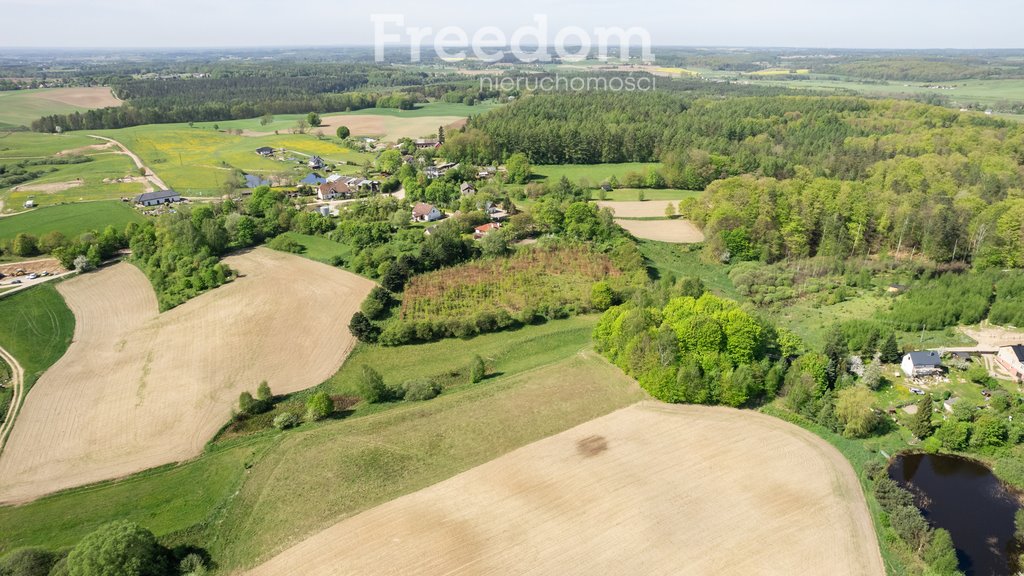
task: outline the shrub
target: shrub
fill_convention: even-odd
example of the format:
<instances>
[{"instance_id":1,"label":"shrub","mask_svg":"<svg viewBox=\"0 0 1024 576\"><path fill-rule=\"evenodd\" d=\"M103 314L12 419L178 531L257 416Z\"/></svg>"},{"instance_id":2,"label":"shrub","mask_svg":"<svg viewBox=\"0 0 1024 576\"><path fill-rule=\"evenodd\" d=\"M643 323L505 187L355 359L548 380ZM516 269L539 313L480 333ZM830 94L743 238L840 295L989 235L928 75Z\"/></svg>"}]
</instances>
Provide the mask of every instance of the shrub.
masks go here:
<instances>
[{"instance_id":1,"label":"shrub","mask_svg":"<svg viewBox=\"0 0 1024 576\"><path fill-rule=\"evenodd\" d=\"M890 515L890 523L895 532L909 545L916 551L920 552L929 541L930 537L930 527L917 508L913 506L898 506Z\"/></svg>"},{"instance_id":2,"label":"shrub","mask_svg":"<svg viewBox=\"0 0 1024 576\"><path fill-rule=\"evenodd\" d=\"M204 576L208 571L203 557L195 553L190 553L183 558L179 565L179 572L181 576Z\"/></svg>"},{"instance_id":3,"label":"shrub","mask_svg":"<svg viewBox=\"0 0 1024 576\"><path fill-rule=\"evenodd\" d=\"M294 414L290 412L286 412L276 415L272 423L274 427L280 430L285 430L297 426L300 422L299 418Z\"/></svg>"},{"instance_id":4,"label":"shrub","mask_svg":"<svg viewBox=\"0 0 1024 576\"><path fill-rule=\"evenodd\" d=\"M614 292L609 284L604 281L599 281L592 286L591 293L590 302L593 309L600 311L606 310L614 304L615 296Z\"/></svg>"},{"instance_id":5,"label":"shrub","mask_svg":"<svg viewBox=\"0 0 1024 576\"><path fill-rule=\"evenodd\" d=\"M875 480L874 494L880 505L887 511L893 511L900 507L913 505L913 496L907 491L901 487L893 480L887 476L881 476Z\"/></svg>"},{"instance_id":6,"label":"shrub","mask_svg":"<svg viewBox=\"0 0 1024 576\"><path fill-rule=\"evenodd\" d=\"M73 268L81 272L88 272L96 268L89 259L84 255L79 255L74 258L73 264Z\"/></svg>"},{"instance_id":7,"label":"shrub","mask_svg":"<svg viewBox=\"0 0 1024 576\"><path fill-rule=\"evenodd\" d=\"M274 238L268 242L268 247L275 250L296 254L301 254L306 248L294 240L286 236L281 235Z\"/></svg>"},{"instance_id":8,"label":"shrub","mask_svg":"<svg viewBox=\"0 0 1024 576\"><path fill-rule=\"evenodd\" d=\"M326 391L319 391L309 397L306 403L306 414L305 418L307 422L319 421L329 416L333 410L333 403L329 395Z\"/></svg>"},{"instance_id":9,"label":"shrub","mask_svg":"<svg viewBox=\"0 0 1024 576\"><path fill-rule=\"evenodd\" d=\"M245 391L239 394L239 411L243 414L251 416L259 413L258 402L249 391Z\"/></svg>"},{"instance_id":10,"label":"shrub","mask_svg":"<svg viewBox=\"0 0 1024 576\"><path fill-rule=\"evenodd\" d=\"M479 355L475 355L472 360L469 369L470 379L471 383L477 383L483 380L486 373L486 368L483 360Z\"/></svg>"},{"instance_id":11,"label":"shrub","mask_svg":"<svg viewBox=\"0 0 1024 576\"><path fill-rule=\"evenodd\" d=\"M380 331L363 312L356 312L350 321L349 328L353 335L362 342L375 343L381 335Z\"/></svg>"},{"instance_id":12,"label":"shrub","mask_svg":"<svg viewBox=\"0 0 1024 576\"><path fill-rule=\"evenodd\" d=\"M403 386L405 399L411 401L426 401L434 398L441 392L441 387L430 379L416 379L405 382Z\"/></svg>"},{"instance_id":13,"label":"shrub","mask_svg":"<svg viewBox=\"0 0 1024 576\"><path fill-rule=\"evenodd\" d=\"M257 400L264 402L271 402L273 395L269 386L268 382L265 380L258 385L256 396Z\"/></svg>"},{"instance_id":14,"label":"shrub","mask_svg":"<svg viewBox=\"0 0 1024 576\"><path fill-rule=\"evenodd\" d=\"M357 384L357 388L363 400L369 403L376 403L383 402L388 400L388 391L380 374L372 368L368 366L363 366Z\"/></svg>"},{"instance_id":15,"label":"shrub","mask_svg":"<svg viewBox=\"0 0 1024 576\"><path fill-rule=\"evenodd\" d=\"M938 576L951 576L961 574L958 570L958 561L955 549L950 535L948 531L944 529L936 529L932 535L931 541L925 551L924 555L924 559L932 569L936 572Z\"/></svg>"},{"instance_id":16,"label":"shrub","mask_svg":"<svg viewBox=\"0 0 1024 576\"><path fill-rule=\"evenodd\" d=\"M7 576L47 576L60 558L60 555L41 548L23 548L10 553L0 562L0 574Z\"/></svg>"}]
</instances>

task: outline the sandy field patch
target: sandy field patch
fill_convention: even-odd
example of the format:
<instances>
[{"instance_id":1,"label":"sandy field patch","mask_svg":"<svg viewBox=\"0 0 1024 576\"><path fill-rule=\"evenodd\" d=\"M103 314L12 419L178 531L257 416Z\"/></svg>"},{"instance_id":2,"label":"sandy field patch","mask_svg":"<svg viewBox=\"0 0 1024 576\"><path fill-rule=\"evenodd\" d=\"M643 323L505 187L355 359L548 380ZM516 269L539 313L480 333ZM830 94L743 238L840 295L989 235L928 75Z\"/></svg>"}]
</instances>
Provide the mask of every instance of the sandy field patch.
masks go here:
<instances>
[{"instance_id":1,"label":"sandy field patch","mask_svg":"<svg viewBox=\"0 0 1024 576\"><path fill-rule=\"evenodd\" d=\"M0 274L7 276L14 277L18 270L24 270L24 275L35 273L49 272L51 274L60 274L68 271L62 267L57 259L53 258L45 258L34 260L0 264Z\"/></svg>"},{"instance_id":2,"label":"sandy field patch","mask_svg":"<svg viewBox=\"0 0 1024 576\"><path fill-rule=\"evenodd\" d=\"M447 130L454 124L466 121L464 117L456 116L432 116L404 118L384 115L343 115L341 116L323 116L320 129L326 134L334 134L339 126L347 126L353 135L382 137L386 141L396 141L401 138L418 138L427 135L436 135L438 127L444 126Z\"/></svg>"},{"instance_id":3,"label":"sandy field patch","mask_svg":"<svg viewBox=\"0 0 1024 576\"><path fill-rule=\"evenodd\" d=\"M777 419L749 411L643 402L525 447L431 487L390 502L339 523L297 545L248 573L252 576L498 574L575 575L612 574L678 575L881 575L885 574L871 521L856 474L840 453L815 435Z\"/></svg>"},{"instance_id":4,"label":"sandy field patch","mask_svg":"<svg viewBox=\"0 0 1024 576\"><path fill-rule=\"evenodd\" d=\"M601 207L612 209L615 215L620 218L639 218L654 217L661 218L665 217L666 206L671 203L674 207L678 205L678 201L658 200L650 200L648 201L600 201L596 203Z\"/></svg>"},{"instance_id":5,"label":"sandy field patch","mask_svg":"<svg viewBox=\"0 0 1024 576\"><path fill-rule=\"evenodd\" d=\"M978 348L991 349L1017 344L1024 343L1024 332L1010 328L996 325L991 325L986 322L982 324L974 326L966 326L958 328L961 332L974 340L978 343Z\"/></svg>"},{"instance_id":6,"label":"sandy field patch","mask_svg":"<svg viewBox=\"0 0 1024 576\"><path fill-rule=\"evenodd\" d=\"M37 98L85 108L99 108L120 105L124 102L115 97L109 87L77 87L75 88L59 88L49 89L36 95Z\"/></svg>"},{"instance_id":7,"label":"sandy field patch","mask_svg":"<svg viewBox=\"0 0 1024 576\"><path fill-rule=\"evenodd\" d=\"M629 232L636 238L672 243L695 243L704 241L704 235L692 222L683 219L665 220L631 220L615 219L616 223Z\"/></svg>"},{"instance_id":8,"label":"sandy field patch","mask_svg":"<svg viewBox=\"0 0 1024 576\"><path fill-rule=\"evenodd\" d=\"M73 155L79 155L94 152L107 150L115 146L111 141L103 144L94 144L61 151L56 154L56 156Z\"/></svg>"},{"instance_id":9,"label":"sandy field patch","mask_svg":"<svg viewBox=\"0 0 1024 576\"><path fill-rule=\"evenodd\" d=\"M83 185L84 181L80 179L60 182L34 184L20 185L12 188L13 191L26 192L54 193L63 191Z\"/></svg>"},{"instance_id":10,"label":"sandy field patch","mask_svg":"<svg viewBox=\"0 0 1024 576\"><path fill-rule=\"evenodd\" d=\"M194 457L230 416L241 390L254 391L261 380L267 380L275 394L292 392L320 384L337 370L355 342L346 325L374 284L364 278L302 258L261 248L224 259L241 277L163 314L158 314L156 296L146 276L132 264L123 263L64 282L58 288L77 318L74 339L65 356L41 377L29 393L0 460L0 502L24 502L58 490L131 474L149 468Z\"/></svg>"}]
</instances>

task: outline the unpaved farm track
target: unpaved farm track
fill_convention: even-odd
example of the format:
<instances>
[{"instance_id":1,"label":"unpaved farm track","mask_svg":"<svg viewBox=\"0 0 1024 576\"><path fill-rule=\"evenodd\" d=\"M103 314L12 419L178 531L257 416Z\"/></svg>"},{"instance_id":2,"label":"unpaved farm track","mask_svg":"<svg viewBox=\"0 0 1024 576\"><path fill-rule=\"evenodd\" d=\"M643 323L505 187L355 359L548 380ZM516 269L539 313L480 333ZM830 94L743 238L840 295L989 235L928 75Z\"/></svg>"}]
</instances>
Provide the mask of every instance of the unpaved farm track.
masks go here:
<instances>
[{"instance_id":1,"label":"unpaved farm track","mask_svg":"<svg viewBox=\"0 0 1024 576\"><path fill-rule=\"evenodd\" d=\"M403 497L343 521L298 544L248 573L253 576L533 574L559 576L606 574L683 575L882 576L885 572L869 514L856 474L841 454L821 439L791 424L754 412L717 408L640 403L535 443L421 491Z\"/></svg>"},{"instance_id":2,"label":"unpaved farm track","mask_svg":"<svg viewBox=\"0 0 1024 576\"><path fill-rule=\"evenodd\" d=\"M0 356L12 370L12 380L11 384L13 392L12 398L3 422L0 426L0 453L2 453L6 439L13 425L19 406L21 405L24 385L24 369L11 354L0 346Z\"/></svg>"},{"instance_id":3,"label":"unpaved farm track","mask_svg":"<svg viewBox=\"0 0 1024 576\"><path fill-rule=\"evenodd\" d=\"M127 262L59 284L59 289L76 317L75 337L66 354L37 381L25 401L0 460L0 502L24 502L55 491L117 477L196 456L229 417L240 392L253 390L265 378L275 393L287 393L318 385L337 370L355 342L346 325L374 284L361 277L296 256L262 249L224 259L241 277L163 314L158 314L156 297L146 275Z\"/></svg>"},{"instance_id":4,"label":"unpaved farm track","mask_svg":"<svg viewBox=\"0 0 1024 576\"><path fill-rule=\"evenodd\" d=\"M96 135L90 135L90 137L102 140L115 145L120 149L122 153L130 157L138 168L143 168L147 171L145 177L147 181L146 185L147 191L153 191L154 188L167 191L168 187L164 181L156 175L152 169L144 165L142 159L136 154L130 150L120 142L110 138Z\"/></svg>"}]
</instances>

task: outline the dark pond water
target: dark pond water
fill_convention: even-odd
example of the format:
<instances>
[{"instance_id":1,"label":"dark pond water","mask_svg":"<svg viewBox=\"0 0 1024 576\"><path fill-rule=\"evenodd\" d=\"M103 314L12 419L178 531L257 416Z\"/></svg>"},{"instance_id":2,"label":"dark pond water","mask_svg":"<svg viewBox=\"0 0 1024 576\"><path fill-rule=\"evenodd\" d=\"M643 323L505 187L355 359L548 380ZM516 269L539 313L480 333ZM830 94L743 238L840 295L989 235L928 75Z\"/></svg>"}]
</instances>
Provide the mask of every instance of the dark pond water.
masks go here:
<instances>
[{"instance_id":1,"label":"dark pond water","mask_svg":"<svg viewBox=\"0 0 1024 576\"><path fill-rule=\"evenodd\" d=\"M992 473L988 468L976 462L960 458L927 454L900 455L894 459L889 471L892 478L917 496L917 504L933 526L948 530L956 547L961 570L968 576L1007 576L1014 573L1010 568L1014 550L1013 537L1015 512L1021 504Z\"/></svg>"}]
</instances>

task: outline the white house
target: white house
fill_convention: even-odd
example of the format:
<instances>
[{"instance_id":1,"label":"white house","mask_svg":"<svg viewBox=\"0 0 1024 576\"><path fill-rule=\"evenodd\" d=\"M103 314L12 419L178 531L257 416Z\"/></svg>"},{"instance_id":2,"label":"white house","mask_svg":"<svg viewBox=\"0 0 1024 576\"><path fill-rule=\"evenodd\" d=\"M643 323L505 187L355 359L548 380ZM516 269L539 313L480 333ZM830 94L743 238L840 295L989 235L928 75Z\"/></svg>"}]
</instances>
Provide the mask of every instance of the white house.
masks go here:
<instances>
[{"instance_id":1,"label":"white house","mask_svg":"<svg viewBox=\"0 0 1024 576\"><path fill-rule=\"evenodd\" d=\"M135 199L136 204L144 206L155 206L163 204L167 204L182 201L180 195L173 190L161 190L153 192L149 192L138 195Z\"/></svg>"},{"instance_id":2,"label":"white house","mask_svg":"<svg viewBox=\"0 0 1024 576\"><path fill-rule=\"evenodd\" d=\"M432 205L420 202L413 206L412 215L413 220L417 222L430 222L439 220L443 217L443 213L439 209Z\"/></svg>"},{"instance_id":3,"label":"white house","mask_svg":"<svg viewBox=\"0 0 1024 576\"><path fill-rule=\"evenodd\" d=\"M942 365L939 353L935 351L917 351L908 353L904 356L900 367L907 376L912 378L937 374L942 373Z\"/></svg>"},{"instance_id":4,"label":"white house","mask_svg":"<svg viewBox=\"0 0 1024 576\"><path fill-rule=\"evenodd\" d=\"M998 362L1018 380L1024 379L1024 345L1016 344L1018 345L1004 346L999 348L996 358Z\"/></svg>"}]
</instances>

